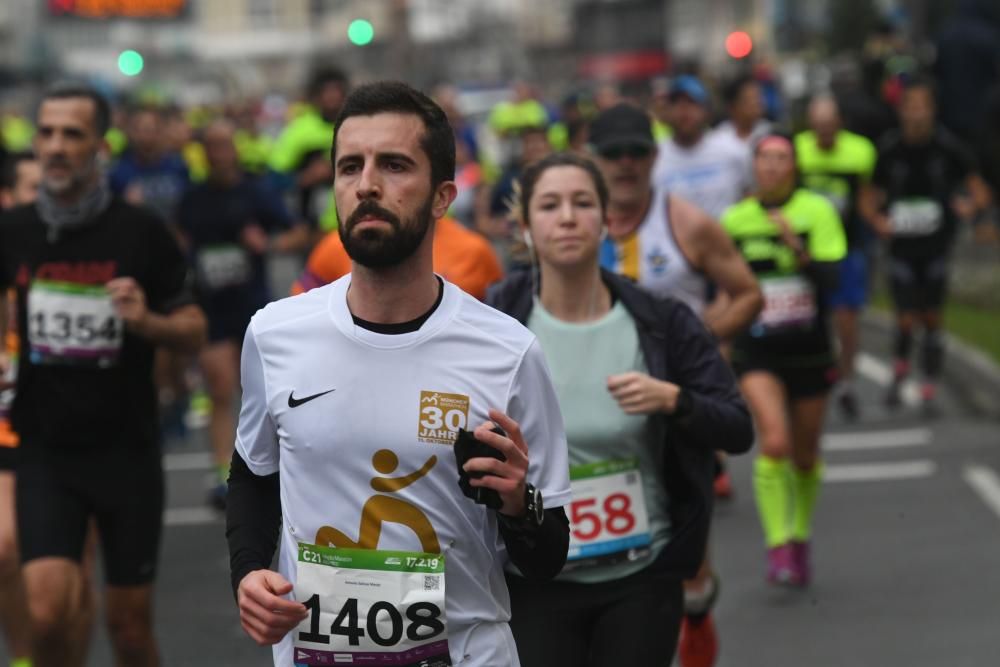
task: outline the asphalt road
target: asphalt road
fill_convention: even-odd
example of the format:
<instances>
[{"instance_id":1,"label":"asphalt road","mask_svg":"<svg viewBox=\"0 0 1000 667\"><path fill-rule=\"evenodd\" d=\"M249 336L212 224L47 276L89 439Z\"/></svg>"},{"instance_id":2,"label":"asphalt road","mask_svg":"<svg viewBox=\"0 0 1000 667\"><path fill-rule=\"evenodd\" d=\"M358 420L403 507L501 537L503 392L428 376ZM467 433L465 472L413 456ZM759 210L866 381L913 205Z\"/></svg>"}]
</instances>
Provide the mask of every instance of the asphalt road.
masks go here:
<instances>
[{"instance_id":1,"label":"asphalt road","mask_svg":"<svg viewBox=\"0 0 1000 667\"><path fill-rule=\"evenodd\" d=\"M814 543L815 583L805 591L776 590L764 584L764 553L750 485L751 456L731 460L736 496L719 507L713 541L713 555L724 584L716 615L721 639L720 667L839 667L843 666L916 667L977 667L1000 664L1000 445L1000 424L972 416L945 390L939 419L927 421L911 406L891 416L879 404L889 367L875 354L879 341L867 341L868 354L861 360L860 386L866 409L860 422L846 425L832 408L825 441L827 473L817 513ZM240 628L231 595L222 517L207 508L203 501L211 475L202 435L197 434L167 452L169 506L157 593L156 623L165 666L268 665L270 651L256 647ZM102 667L113 664L103 628L97 627L89 665Z\"/></svg>"},{"instance_id":2,"label":"asphalt road","mask_svg":"<svg viewBox=\"0 0 1000 667\"><path fill-rule=\"evenodd\" d=\"M805 591L776 590L765 584L763 544L752 499L750 456L732 462L737 496L718 510L713 542L715 560L724 582L717 612L721 649L718 667L860 667L978 667L1000 664L1000 468L1000 424L976 419L944 395L943 415L935 421L924 420L911 408L889 416L880 406L882 387L870 376L860 385L868 407L860 423L845 424L834 409L830 413L825 450L826 476L815 519L813 585Z\"/></svg>"}]
</instances>

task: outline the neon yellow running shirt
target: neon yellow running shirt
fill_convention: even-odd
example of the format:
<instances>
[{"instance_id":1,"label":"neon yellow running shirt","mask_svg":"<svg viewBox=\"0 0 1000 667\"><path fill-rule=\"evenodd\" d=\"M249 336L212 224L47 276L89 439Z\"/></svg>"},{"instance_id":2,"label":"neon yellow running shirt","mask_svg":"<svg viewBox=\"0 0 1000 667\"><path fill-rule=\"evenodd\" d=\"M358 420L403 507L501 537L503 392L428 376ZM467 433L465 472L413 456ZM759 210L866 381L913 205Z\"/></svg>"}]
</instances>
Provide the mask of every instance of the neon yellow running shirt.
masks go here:
<instances>
[{"instance_id":1,"label":"neon yellow running shirt","mask_svg":"<svg viewBox=\"0 0 1000 667\"><path fill-rule=\"evenodd\" d=\"M296 171L302 167L308 158L313 157L318 153L329 159L334 137L334 128L314 108L310 107L292 121L279 136L274 145L268 161L271 169L279 173L288 174ZM318 219L322 228L326 230L336 229L337 223L337 216L332 194L332 188L327 186L317 186L310 189L309 193L304 195L304 214L311 219Z\"/></svg>"},{"instance_id":2,"label":"neon yellow running shirt","mask_svg":"<svg viewBox=\"0 0 1000 667\"><path fill-rule=\"evenodd\" d=\"M795 147L804 185L811 190L827 197L834 205L840 215L844 225L849 247L857 247L863 240L863 223L857 210L857 197L860 187L871 180L877 157L877 152L873 144L865 137L846 131L837 132L831 151L820 148L814 131L806 131L795 136Z\"/></svg>"},{"instance_id":3,"label":"neon yellow running shirt","mask_svg":"<svg viewBox=\"0 0 1000 667\"><path fill-rule=\"evenodd\" d=\"M805 270L799 267L792 250L782 242L779 228L757 198L750 197L729 208L722 216L722 224L757 277L765 296L765 306L749 330L734 341L733 361L737 363L764 357L774 366L808 367L832 363L833 355L828 330L824 295ZM780 209L812 260L818 262L839 262L846 254L846 238L837 212L827 198L800 187Z\"/></svg>"}]
</instances>

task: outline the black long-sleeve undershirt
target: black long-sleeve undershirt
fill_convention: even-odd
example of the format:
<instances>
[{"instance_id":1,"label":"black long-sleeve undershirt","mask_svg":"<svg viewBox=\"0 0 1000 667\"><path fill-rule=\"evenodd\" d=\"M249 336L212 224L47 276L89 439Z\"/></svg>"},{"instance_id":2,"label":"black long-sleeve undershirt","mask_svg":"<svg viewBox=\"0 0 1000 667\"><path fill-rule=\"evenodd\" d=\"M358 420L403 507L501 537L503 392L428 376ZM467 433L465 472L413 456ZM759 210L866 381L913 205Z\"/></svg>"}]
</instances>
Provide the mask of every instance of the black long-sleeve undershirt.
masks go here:
<instances>
[{"instance_id":1,"label":"black long-sleeve undershirt","mask_svg":"<svg viewBox=\"0 0 1000 667\"><path fill-rule=\"evenodd\" d=\"M540 526L523 530L509 528L503 522L499 522L500 533L504 540L511 561L526 579L542 581L552 579L561 571L565 563L569 542L569 521L562 507L544 510L544 520Z\"/></svg>"},{"instance_id":2,"label":"black long-sleeve undershirt","mask_svg":"<svg viewBox=\"0 0 1000 667\"><path fill-rule=\"evenodd\" d=\"M243 578L252 571L270 567L278 543L282 514L281 510L279 473L259 477L253 473L239 454L234 452L231 463L226 508L226 534L230 557L231 584L235 595Z\"/></svg>"},{"instance_id":3,"label":"black long-sleeve undershirt","mask_svg":"<svg viewBox=\"0 0 1000 667\"><path fill-rule=\"evenodd\" d=\"M280 486L277 473L265 476L255 475L239 454L234 452L231 465L227 501L227 522L226 533L230 556L231 583L235 595L243 578L252 571L269 568L277 547L281 522ZM540 526L522 529L507 527L500 521L500 533L504 540L511 561L526 578L537 580L551 579L563 568L569 543L569 522L562 508L545 509L545 518Z\"/></svg>"}]
</instances>

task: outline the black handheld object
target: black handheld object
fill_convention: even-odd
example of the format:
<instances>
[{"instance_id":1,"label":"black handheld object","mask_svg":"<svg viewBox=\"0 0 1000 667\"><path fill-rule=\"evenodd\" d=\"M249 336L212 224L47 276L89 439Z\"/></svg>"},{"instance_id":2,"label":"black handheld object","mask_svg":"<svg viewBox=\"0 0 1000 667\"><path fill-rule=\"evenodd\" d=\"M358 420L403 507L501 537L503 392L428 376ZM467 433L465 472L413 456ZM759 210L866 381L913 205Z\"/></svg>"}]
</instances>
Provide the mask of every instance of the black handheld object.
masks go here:
<instances>
[{"instance_id":1,"label":"black handheld object","mask_svg":"<svg viewBox=\"0 0 1000 667\"><path fill-rule=\"evenodd\" d=\"M498 510L502 507L502 501L498 493L492 489L471 486L469 482L471 478L480 478L489 473L476 472L468 473L462 468L469 459L481 457L491 457L501 461L506 461L505 455L499 450L488 444L482 442L475 438L474 433L460 428L454 446L454 450L459 476L458 482L463 494L479 504L483 504L491 509ZM499 427L495 427L491 432L506 437L506 433Z\"/></svg>"}]
</instances>

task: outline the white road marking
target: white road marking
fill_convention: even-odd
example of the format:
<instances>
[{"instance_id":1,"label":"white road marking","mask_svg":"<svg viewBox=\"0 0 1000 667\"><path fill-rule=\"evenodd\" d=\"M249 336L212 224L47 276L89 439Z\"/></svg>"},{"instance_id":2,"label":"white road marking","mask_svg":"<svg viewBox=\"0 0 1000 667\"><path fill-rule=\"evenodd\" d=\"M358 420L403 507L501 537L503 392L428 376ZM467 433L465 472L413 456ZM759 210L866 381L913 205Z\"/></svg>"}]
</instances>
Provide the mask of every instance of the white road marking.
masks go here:
<instances>
[{"instance_id":1,"label":"white road marking","mask_svg":"<svg viewBox=\"0 0 1000 667\"><path fill-rule=\"evenodd\" d=\"M193 452L191 453L182 453L166 454L164 457L164 470L168 472L189 471L210 470L214 467L212 462L212 458L210 454L206 452Z\"/></svg>"},{"instance_id":2,"label":"white road marking","mask_svg":"<svg viewBox=\"0 0 1000 667\"><path fill-rule=\"evenodd\" d=\"M879 386L887 387L892 383L894 375L891 367L886 363L867 353L862 352L857 355L855 365L856 371ZM903 382L901 396L904 404L911 407L920 405L920 396L918 384L910 378Z\"/></svg>"},{"instance_id":3,"label":"white road marking","mask_svg":"<svg viewBox=\"0 0 1000 667\"><path fill-rule=\"evenodd\" d=\"M821 445L824 451L844 451L871 450L923 446L931 444L933 437L932 431L927 428L911 428L886 430L832 433L823 436Z\"/></svg>"},{"instance_id":4,"label":"white road marking","mask_svg":"<svg viewBox=\"0 0 1000 667\"><path fill-rule=\"evenodd\" d=\"M180 508L170 508L165 511L164 522L166 526L187 526L216 524L221 523L224 519L221 513L207 507L182 507Z\"/></svg>"},{"instance_id":5,"label":"white road marking","mask_svg":"<svg viewBox=\"0 0 1000 667\"><path fill-rule=\"evenodd\" d=\"M882 481L916 479L932 476L937 470L937 466L933 461L926 459L884 463L850 464L829 464L825 466L823 481L832 483L849 482Z\"/></svg>"},{"instance_id":6,"label":"white road marking","mask_svg":"<svg viewBox=\"0 0 1000 667\"><path fill-rule=\"evenodd\" d=\"M991 468L981 465L968 465L963 472L963 478L970 485L980 498L996 515L1000 518L1000 478Z\"/></svg>"},{"instance_id":7,"label":"white road marking","mask_svg":"<svg viewBox=\"0 0 1000 667\"><path fill-rule=\"evenodd\" d=\"M164 522L167 527L182 526L192 526L218 524L225 520L221 513L208 507L188 507L168 508L164 515ZM165 472L209 471L214 468L211 455L206 452L189 452L165 454L163 463Z\"/></svg>"}]
</instances>

